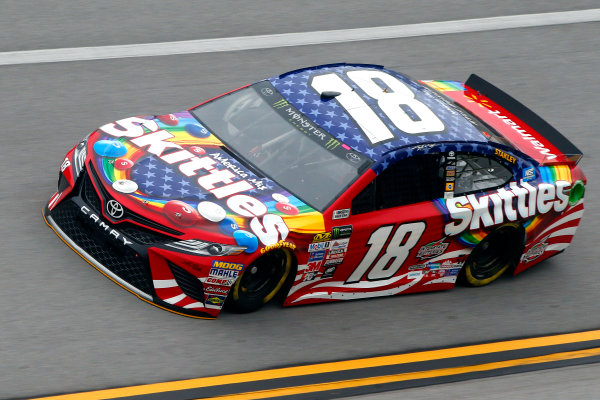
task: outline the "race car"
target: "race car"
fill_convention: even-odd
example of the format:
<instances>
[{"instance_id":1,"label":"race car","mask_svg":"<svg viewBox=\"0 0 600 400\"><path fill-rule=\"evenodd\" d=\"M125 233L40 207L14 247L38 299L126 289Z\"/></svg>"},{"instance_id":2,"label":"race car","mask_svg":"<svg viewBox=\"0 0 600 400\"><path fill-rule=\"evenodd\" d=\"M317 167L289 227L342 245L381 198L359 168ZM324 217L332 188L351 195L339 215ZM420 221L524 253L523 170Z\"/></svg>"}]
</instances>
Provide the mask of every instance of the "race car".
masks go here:
<instances>
[{"instance_id":1,"label":"race car","mask_svg":"<svg viewBox=\"0 0 600 400\"><path fill-rule=\"evenodd\" d=\"M582 216L586 178L577 165L582 155L578 148L528 108L475 74L464 83L452 81L416 80L377 65L335 64L300 69L233 90L180 113L127 117L101 126L68 152L60 167L58 189L42 211L46 222L64 242L107 277L147 302L182 315L215 319L225 305L237 312L252 312L278 296L284 306L449 289L458 281L474 287L490 284L505 272L516 274L568 248Z\"/></svg>"}]
</instances>

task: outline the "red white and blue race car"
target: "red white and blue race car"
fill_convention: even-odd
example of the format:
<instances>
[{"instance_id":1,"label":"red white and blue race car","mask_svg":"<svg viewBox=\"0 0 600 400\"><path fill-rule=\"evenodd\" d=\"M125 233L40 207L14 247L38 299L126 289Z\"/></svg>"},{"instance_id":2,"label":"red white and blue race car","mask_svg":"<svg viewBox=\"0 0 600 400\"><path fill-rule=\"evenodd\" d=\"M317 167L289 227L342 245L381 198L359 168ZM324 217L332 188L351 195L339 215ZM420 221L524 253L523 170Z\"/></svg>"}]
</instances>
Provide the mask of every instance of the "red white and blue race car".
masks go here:
<instances>
[{"instance_id":1,"label":"red white and blue race car","mask_svg":"<svg viewBox=\"0 0 600 400\"><path fill-rule=\"evenodd\" d=\"M126 118L101 126L70 151L60 166L58 189L44 209L45 222L73 249L106 276L147 302L186 316L215 318L225 304L240 312L254 311L280 293L286 306L320 302L449 289L459 280L474 287L488 284L507 271L516 274L568 248L582 215L586 178L577 166L582 153L567 139L523 105L475 74L464 83L449 81L418 81L376 65L338 64L301 69L245 86L180 113Z\"/></svg>"}]
</instances>

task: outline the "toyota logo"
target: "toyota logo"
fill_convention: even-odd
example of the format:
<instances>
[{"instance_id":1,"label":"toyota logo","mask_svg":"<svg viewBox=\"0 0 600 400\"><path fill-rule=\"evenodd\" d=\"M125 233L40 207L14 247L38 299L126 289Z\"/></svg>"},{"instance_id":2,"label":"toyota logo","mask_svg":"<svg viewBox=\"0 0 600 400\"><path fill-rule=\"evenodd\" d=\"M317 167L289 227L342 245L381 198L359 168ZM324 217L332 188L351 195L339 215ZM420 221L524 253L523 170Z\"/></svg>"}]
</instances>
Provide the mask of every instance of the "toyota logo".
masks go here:
<instances>
[{"instance_id":1,"label":"toyota logo","mask_svg":"<svg viewBox=\"0 0 600 400\"><path fill-rule=\"evenodd\" d=\"M106 205L106 210L108 214L112 217L116 219L118 219L122 217L124 213L124 209L122 205L118 202L114 200L109 200Z\"/></svg>"},{"instance_id":2,"label":"toyota logo","mask_svg":"<svg viewBox=\"0 0 600 400\"><path fill-rule=\"evenodd\" d=\"M346 158L350 161L354 163L356 163L360 161L360 156L354 153L347 153L346 156Z\"/></svg>"}]
</instances>

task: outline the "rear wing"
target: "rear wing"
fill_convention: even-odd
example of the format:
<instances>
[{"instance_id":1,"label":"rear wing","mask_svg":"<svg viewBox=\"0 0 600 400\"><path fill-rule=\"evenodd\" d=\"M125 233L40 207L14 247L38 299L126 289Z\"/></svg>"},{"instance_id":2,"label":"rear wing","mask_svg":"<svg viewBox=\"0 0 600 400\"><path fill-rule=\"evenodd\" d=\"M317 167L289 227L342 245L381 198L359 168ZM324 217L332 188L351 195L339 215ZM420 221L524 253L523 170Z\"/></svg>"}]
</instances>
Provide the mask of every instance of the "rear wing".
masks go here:
<instances>
[{"instance_id":1,"label":"rear wing","mask_svg":"<svg viewBox=\"0 0 600 400\"><path fill-rule=\"evenodd\" d=\"M465 86L478 92L504 109L528 126L540 136L537 139L542 142L546 142L556 149L561 157L554 154L547 155L543 159L539 160L541 164L547 164L561 162L560 157L565 161L577 164L583 156L582 152L571 142L557 130L527 107L506 93L477 75L472 73L465 83ZM518 148L521 146L507 138ZM522 133L520 134L524 137L527 135Z\"/></svg>"}]
</instances>

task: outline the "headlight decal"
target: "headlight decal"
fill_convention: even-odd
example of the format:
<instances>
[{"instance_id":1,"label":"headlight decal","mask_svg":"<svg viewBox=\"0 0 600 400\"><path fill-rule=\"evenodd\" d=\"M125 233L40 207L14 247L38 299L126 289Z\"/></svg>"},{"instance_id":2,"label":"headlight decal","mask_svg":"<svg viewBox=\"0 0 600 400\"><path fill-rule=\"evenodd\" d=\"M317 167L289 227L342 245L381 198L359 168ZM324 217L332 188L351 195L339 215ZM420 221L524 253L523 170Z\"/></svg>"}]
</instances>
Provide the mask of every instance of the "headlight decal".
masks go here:
<instances>
[{"instance_id":1,"label":"headlight decal","mask_svg":"<svg viewBox=\"0 0 600 400\"><path fill-rule=\"evenodd\" d=\"M215 243L192 239L179 241L166 244L166 246L192 253L205 256L217 256L234 255L239 254L247 248L244 246L238 246Z\"/></svg>"}]
</instances>

